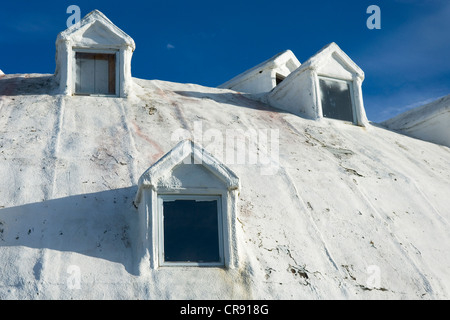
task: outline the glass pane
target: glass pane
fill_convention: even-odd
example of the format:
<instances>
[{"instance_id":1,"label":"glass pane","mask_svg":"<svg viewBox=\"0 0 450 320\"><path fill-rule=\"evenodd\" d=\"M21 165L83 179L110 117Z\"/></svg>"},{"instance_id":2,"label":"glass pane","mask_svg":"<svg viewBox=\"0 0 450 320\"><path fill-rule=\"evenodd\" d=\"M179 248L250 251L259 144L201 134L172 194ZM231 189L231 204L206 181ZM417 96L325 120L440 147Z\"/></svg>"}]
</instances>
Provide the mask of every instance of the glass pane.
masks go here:
<instances>
[{"instance_id":1,"label":"glass pane","mask_svg":"<svg viewBox=\"0 0 450 320\"><path fill-rule=\"evenodd\" d=\"M220 262L218 223L217 200L206 201L186 200L177 200L175 201L166 201L163 203L164 251L164 260L168 262Z\"/></svg>"},{"instance_id":2,"label":"glass pane","mask_svg":"<svg viewBox=\"0 0 450 320\"><path fill-rule=\"evenodd\" d=\"M336 81L329 79L319 79L319 82L321 94L322 110L324 118L325 117L347 121L353 122L353 112L351 96L349 83L342 81Z\"/></svg>"}]
</instances>

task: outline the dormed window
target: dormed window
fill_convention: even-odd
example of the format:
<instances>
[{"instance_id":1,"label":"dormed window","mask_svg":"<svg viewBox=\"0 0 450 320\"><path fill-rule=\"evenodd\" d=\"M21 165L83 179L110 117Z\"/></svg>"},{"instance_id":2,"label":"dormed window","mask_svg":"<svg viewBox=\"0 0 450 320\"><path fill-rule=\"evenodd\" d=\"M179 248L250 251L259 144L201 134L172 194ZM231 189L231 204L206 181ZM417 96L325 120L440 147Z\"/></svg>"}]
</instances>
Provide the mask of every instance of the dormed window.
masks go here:
<instances>
[{"instance_id":1,"label":"dormed window","mask_svg":"<svg viewBox=\"0 0 450 320\"><path fill-rule=\"evenodd\" d=\"M139 211L142 249L141 264L149 264L150 268L167 267L216 267L233 268L237 267L236 220L237 201L240 185L238 177L226 166L193 142L188 139L180 142L153 165L145 171L139 180L138 190L135 201Z\"/></svg>"},{"instance_id":2,"label":"dormed window","mask_svg":"<svg viewBox=\"0 0 450 320\"><path fill-rule=\"evenodd\" d=\"M125 98L132 92L133 82L131 74L131 60L135 45L134 40L114 24L100 11L94 10L86 15L83 19L59 33L56 42L56 60L55 79L59 84L59 92L65 95L80 95L111 96Z\"/></svg>"},{"instance_id":3,"label":"dormed window","mask_svg":"<svg viewBox=\"0 0 450 320\"><path fill-rule=\"evenodd\" d=\"M322 113L323 117L331 118L345 121L356 122L353 98L352 82L344 80L337 79L320 76L319 78L320 98L322 109Z\"/></svg>"},{"instance_id":4,"label":"dormed window","mask_svg":"<svg viewBox=\"0 0 450 320\"><path fill-rule=\"evenodd\" d=\"M159 195L158 200L159 238L159 260L161 266L180 265L215 266L224 266L223 248L224 244L223 233L223 227L222 204L221 196L197 195Z\"/></svg>"},{"instance_id":5,"label":"dormed window","mask_svg":"<svg viewBox=\"0 0 450 320\"><path fill-rule=\"evenodd\" d=\"M335 43L330 43L292 72L288 73L276 72L289 75L279 85L274 87L263 99L273 107L290 112L309 119L331 118L350 122L356 125L366 127L369 123L364 108L362 89L362 83L364 79L364 72ZM275 85L275 75L272 81Z\"/></svg>"},{"instance_id":6,"label":"dormed window","mask_svg":"<svg viewBox=\"0 0 450 320\"><path fill-rule=\"evenodd\" d=\"M74 93L80 95L117 95L117 81L116 77L118 64L117 52L112 51L96 52L78 50L74 52L75 57L75 68L74 72L75 82L75 88Z\"/></svg>"}]
</instances>

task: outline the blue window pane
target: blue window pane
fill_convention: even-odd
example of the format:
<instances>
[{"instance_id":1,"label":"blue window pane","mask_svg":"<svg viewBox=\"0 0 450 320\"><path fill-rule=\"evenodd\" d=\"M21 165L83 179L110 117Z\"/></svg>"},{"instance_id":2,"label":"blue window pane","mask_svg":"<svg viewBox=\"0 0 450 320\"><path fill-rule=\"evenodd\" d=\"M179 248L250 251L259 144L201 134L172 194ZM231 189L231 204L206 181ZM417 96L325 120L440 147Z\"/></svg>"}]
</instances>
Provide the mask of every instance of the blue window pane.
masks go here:
<instances>
[{"instance_id":1,"label":"blue window pane","mask_svg":"<svg viewBox=\"0 0 450 320\"><path fill-rule=\"evenodd\" d=\"M217 200L206 201L186 200L176 200L174 201L166 201L163 203L164 233L164 260L168 262L220 262L218 222Z\"/></svg>"}]
</instances>

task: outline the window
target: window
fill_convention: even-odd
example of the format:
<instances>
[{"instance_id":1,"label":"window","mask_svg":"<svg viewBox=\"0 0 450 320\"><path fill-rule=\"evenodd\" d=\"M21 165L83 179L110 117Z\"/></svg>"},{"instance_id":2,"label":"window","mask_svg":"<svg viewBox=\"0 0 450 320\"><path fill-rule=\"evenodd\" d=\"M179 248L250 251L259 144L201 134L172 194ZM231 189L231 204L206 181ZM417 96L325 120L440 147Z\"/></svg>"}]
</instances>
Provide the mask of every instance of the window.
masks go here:
<instances>
[{"instance_id":1,"label":"window","mask_svg":"<svg viewBox=\"0 0 450 320\"><path fill-rule=\"evenodd\" d=\"M116 95L116 53L102 53L80 52L75 52L75 94L82 94Z\"/></svg>"},{"instance_id":2,"label":"window","mask_svg":"<svg viewBox=\"0 0 450 320\"><path fill-rule=\"evenodd\" d=\"M277 73L276 76L276 85L279 85L286 77L282 75Z\"/></svg>"},{"instance_id":3,"label":"window","mask_svg":"<svg viewBox=\"0 0 450 320\"><path fill-rule=\"evenodd\" d=\"M354 109L352 101L352 94L351 81L340 80L331 78L319 77L319 83L323 117L326 117L341 120L355 122L354 115Z\"/></svg>"},{"instance_id":4,"label":"window","mask_svg":"<svg viewBox=\"0 0 450 320\"><path fill-rule=\"evenodd\" d=\"M159 260L161 266L180 265L205 266L224 266L223 249L223 238L222 221L221 196L195 195L162 195L158 197L159 201Z\"/></svg>"}]
</instances>

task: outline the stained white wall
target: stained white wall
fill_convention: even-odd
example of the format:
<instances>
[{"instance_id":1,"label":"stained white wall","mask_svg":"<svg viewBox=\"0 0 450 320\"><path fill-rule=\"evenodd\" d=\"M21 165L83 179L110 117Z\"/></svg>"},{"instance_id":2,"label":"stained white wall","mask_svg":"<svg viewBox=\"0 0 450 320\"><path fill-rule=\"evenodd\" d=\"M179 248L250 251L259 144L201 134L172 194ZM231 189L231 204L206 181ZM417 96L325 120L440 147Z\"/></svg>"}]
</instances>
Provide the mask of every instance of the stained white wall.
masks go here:
<instances>
[{"instance_id":1,"label":"stained white wall","mask_svg":"<svg viewBox=\"0 0 450 320\"><path fill-rule=\"evenodd\" d=\"M428 119L423 122L416 125L410 128L405 129L400 131L410 136L423 140L428 141L450 147L450 112L447 112L433 118Z\"/></svg>"},{"instance_id":2,"label":"stained white wall","mask_svg":"<svg viewBox=\"0 0 450 320\"><path fill-rule=\"evenodd\" d=\"M447 95L430 103L407 111L381 123L391 129L392 129L415 138L431 142L450 147L450 131L449 127L450 123L450 95Z\"/></svg>"},{"instance_id":3,"label":"stained white wall","mask_svg":"<svg viewBox=\"0 0 450 320\"><path fill-rule=\"evenodd\" d=\"M354 126L307 120L289 113L278 116L272 112L263 112L245 99L237 99L226 90L195 85L152 80L135 79L142 93L135 100L92 97L59 97L48 93L53 88L46 75L21 75L23 86L11 86L12 94L1 98L4 102L0 109L1 143L0 188L0 261L5 262L0 269L0 299L350 299L448 299L450 295L450 275L446 267L450 265L450 227L442 221L450 221L450 195L449 149L373 126L370 131ZM135 210L131 201L136 194L138 175L172 149L175 143L167 136L180 128L179 115L167 103L168 96L182 111L187 124L195 123L201 113L204 121L225 135L227 130L244 130L270 127L279 130L279 170L273 175L261 175L262 164L228 165L241 179L240 193L230 192L237 200L235 225L239 263L239 268L160 268L156 270L149 267L153 246L149 245L147 229L153 227L146 205ZM71 290L67 285L73 274L67 272L69 266L80 266L81 289ZM379 266L381 283L377 286L367 280L373 276L367 266ZM157 106L157 114L149 114L145 104ZM2 80L17 83L13 75L5 75ZM195 96L183 96L176 92L195 92ZM140 261L147 263L136 273ZM154 191L148 187L149 202Z\"/></svg>"},{"instance_id":4,"label":"stained white wall","mask_svg":"<svg viewBox=\"0 0 450 320\"><path fill-rule=\"evenodd\" d=\"M302 115L312 119L316 119L318 114L317 99L317 94L315 88L315 78L313 75L312 70L306 70L303 72L292 74L287 78L277 87L273 91L267 95L266 99L267 103L274 107L296 114Z\"/></svg>"}]
</instances>

